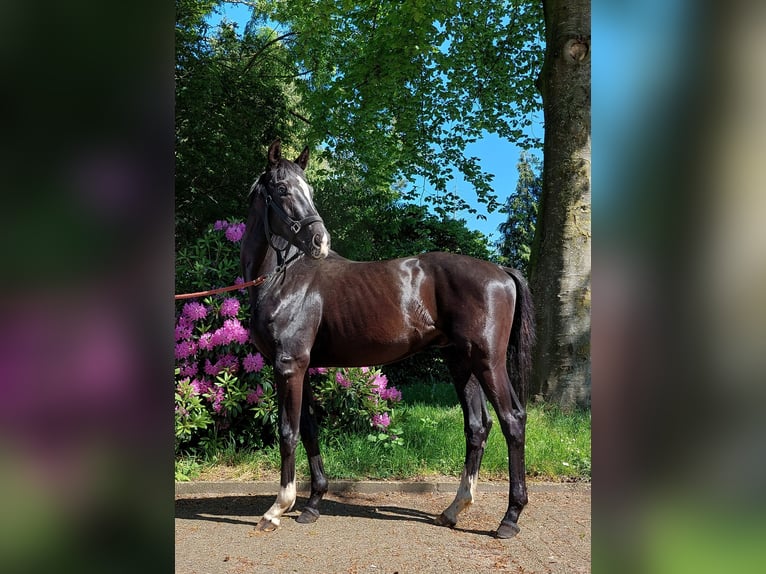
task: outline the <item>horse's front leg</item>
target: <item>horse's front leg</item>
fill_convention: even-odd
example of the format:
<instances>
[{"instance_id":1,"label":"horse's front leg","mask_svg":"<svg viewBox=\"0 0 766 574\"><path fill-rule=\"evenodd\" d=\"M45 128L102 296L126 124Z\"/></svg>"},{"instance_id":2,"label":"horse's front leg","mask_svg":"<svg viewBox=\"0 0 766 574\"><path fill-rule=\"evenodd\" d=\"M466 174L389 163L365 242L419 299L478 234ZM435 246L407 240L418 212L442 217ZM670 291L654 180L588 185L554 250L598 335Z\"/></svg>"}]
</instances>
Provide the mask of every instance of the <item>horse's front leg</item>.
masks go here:
<instances>
[{"instance_id":1,"label":"horse's front leg","mask_svg":"<svg viewBox=\"0 0 766 574\"><path fill-rule=\"evenodd\" d=\"M314 412L315 402L313 397L308 375L306 375L303 389L303 398L301 418L301 437L308 457L311 476L311 492L308 502L301 515L297 518L297 522L306 524L315 522L319 517L319 503L328 490L328 483L325 476L318 440L318 426Z\"/></svg>"},{"instance_id":2,"label":"horse's front leg","mask_svg":"<svg viewBox=\"0 0 766 574\"><path fill-rule=\"evenodd\" d=\"M295 461L295 450L300 437L300 424L304 374L308 363L308 357L299 357L283 352L278 352L274 368L279 414L279 431L281 466L280 488L276 501L264 515L256 527L256 531L274 531L280 524L280 518L285 512L289 512L295 504L296 496Z\"/></svg>"}]
</instances>

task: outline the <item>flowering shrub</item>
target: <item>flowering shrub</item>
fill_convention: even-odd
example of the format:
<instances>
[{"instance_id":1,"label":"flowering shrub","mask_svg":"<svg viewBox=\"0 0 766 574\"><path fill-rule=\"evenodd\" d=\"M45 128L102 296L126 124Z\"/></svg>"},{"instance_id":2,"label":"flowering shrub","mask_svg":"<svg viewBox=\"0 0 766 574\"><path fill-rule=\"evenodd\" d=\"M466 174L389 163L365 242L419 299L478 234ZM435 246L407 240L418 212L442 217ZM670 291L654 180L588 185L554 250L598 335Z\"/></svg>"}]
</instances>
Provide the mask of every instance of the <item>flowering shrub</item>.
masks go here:
<instances>
[{"instance_id":1,"label":"flowering shrub","mask_svg":"<svg viewBox=\"0 0 766 574\"><path fill-rule=\"evenodd\" d=\"M193 451L214 452L227 443L256 449L277 441L277 402L272 369L256 350L243 323L249 315L249 303L244 289L215 296L178 303L175 330L175 421L176 451ZM375 432L370 436L393 445L401 444L400 431L391 428L391 405L401 400L401 393L390 385L382 372L364 367L359 369L312 369L310 373L319 416L330 432ZM243 281L237 276L239 248L245 224L219 221L209 228L196 244L178 253L176 289L204 290Z\"/></svg>"},{"instance_id":2,"label":"flowering shrub","mask_svg":"<svg viewBox=\"0 0 766 574\"><path fill-rule=\"evenodd\" d=\"M217 221L205 231L195 243L176 249L176 293L194 292L231 285L240 272L239 252L241 239L244 233L245 224L240 222Z\"/></svg>"},{"instance_id":3,"label":"flowering shrub","mask_svg":"<svg viewBox=\"0 0 766 574\"><path fill-rule=\"evenodd\" d=\"M312 386L322 425L331 432L340 431L354 431L358 432L369 431L371 427L375 430L384 431L389 427L391 420L391 404L398 403L401 399L401 392L395 388L388 386L387 377L378 370L364 367L358 368L313 369L309 372L317 379Z\"/></svg>"},{"instance_id":4,"label":"flowering shrub","mask_svg":"<svg viewBox=\"0 0 766 574\"><path fill-rule=\"evenodd\" d=\"M249 342L249 335L242 323L247 306L234 296L207 297L201 303L195 301L184 303L176 321L176 338L175 355L176 361L175 424L177 449L200 447L207 451L219 449L224 437L241 445L263 446L275 438L277 414L272 372L262 357Z\"/></svg>"}]
</instances>

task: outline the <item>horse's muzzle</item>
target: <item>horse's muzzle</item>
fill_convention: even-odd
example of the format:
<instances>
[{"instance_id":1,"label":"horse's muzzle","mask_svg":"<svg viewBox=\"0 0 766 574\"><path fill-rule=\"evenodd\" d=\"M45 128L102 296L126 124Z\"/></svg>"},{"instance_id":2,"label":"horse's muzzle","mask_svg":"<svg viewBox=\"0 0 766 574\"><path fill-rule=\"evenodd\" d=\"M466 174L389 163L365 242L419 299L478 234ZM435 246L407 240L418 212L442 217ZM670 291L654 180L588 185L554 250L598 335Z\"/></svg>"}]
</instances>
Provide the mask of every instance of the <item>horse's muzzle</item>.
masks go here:
<instances>
[{"instance_id":1,"label":"horse's muzzle","mask_svg":"<svg viewBox=\"0 0 766 574\"><path fill-rule=\"evenodd\" d=\"M328 232L322 227L321 233L313 234L309 251L310 256L314 259L325 259L329 253L330 245L330 237Z\"/></svg>"}]
</instances>

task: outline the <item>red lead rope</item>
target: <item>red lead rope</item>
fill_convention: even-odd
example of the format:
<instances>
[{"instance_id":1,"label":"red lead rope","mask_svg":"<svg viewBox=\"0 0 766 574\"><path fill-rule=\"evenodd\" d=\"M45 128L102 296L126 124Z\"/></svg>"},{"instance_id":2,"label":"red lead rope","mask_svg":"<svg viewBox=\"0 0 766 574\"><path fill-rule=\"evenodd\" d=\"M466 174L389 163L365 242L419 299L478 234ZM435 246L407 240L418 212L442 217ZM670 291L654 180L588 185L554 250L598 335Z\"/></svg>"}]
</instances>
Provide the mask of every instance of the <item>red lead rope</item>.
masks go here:
<instances>
[{"instance_id":1,"label":"red lead rope","mask_svg":"<svg viewBox=\"0 0 766 574\"><path fill-rule=\"evenodd\" d=\"M264 275L253 280L239 284L227 287L194 293L180 294L175 295L174 299L176 300L202 297L235 290L244 289L251 286L258 286L265 282L268 276Z\"/></svg>"}]
</instances>

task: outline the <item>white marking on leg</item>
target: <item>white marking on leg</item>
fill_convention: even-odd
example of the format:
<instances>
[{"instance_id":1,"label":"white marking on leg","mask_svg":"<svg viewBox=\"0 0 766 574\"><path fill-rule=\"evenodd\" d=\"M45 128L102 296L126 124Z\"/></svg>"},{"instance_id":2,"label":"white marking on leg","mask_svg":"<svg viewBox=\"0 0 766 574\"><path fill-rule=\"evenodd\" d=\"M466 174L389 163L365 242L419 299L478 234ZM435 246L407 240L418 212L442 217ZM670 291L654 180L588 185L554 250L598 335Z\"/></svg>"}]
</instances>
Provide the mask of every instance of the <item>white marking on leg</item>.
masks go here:
<instances>
[{"instance_id":1,"label":"white marking on leg","mask_svg":"<svg viewBox=\"0 0 766 574\"><path fill-rule=\"evenodd\" d=\"M457 523L458 514L470 506L473 502L475 497L476 487L478 480L477 474L468 475L465 468L461 475L461 481L454 500L450 506L443 512L444 516L453 524Z\"/></svg>"},{"instance_id":2,"label":"white marking on leg","mask_svg":"<svg viewBox=\"0 0 766 574\"><path fill-rule=\"evenodd\" d=\"M294 505L296 500L296 482L293 480L284 487L281 487L275 502L268 511L264 514L263 518L271 522L276 526L279 526L280 522L280 516L286 512L290 511Z\"/></svg>"}]
</instances>

